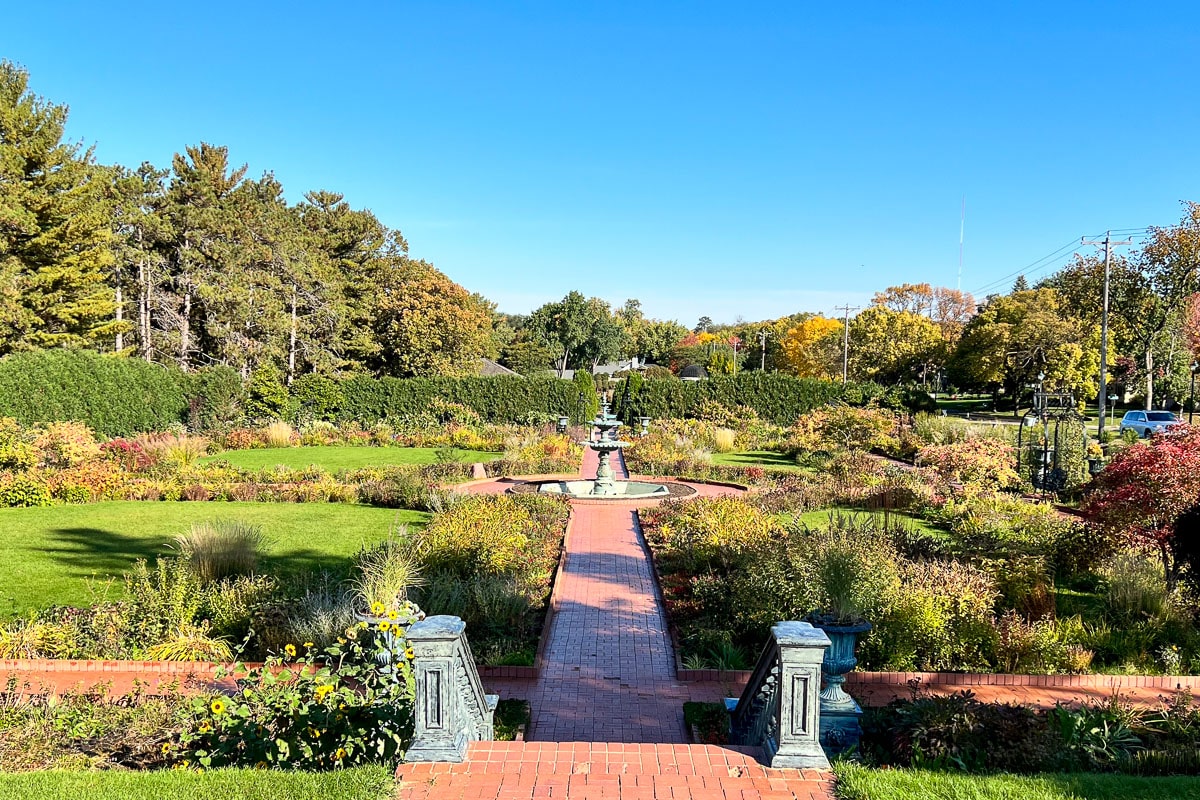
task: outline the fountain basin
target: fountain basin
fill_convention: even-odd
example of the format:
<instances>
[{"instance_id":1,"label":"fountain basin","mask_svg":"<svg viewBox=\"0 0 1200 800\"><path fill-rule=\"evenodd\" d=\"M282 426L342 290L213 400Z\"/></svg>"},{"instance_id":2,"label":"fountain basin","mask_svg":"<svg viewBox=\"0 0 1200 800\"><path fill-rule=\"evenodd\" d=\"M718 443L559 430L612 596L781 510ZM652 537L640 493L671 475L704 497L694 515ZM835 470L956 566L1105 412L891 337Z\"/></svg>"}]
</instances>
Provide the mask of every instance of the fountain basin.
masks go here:
<instances>
[{"instance_id":1,"label":"fountain basin","mask_svg":"<svg viewBox=\"0 0 1200 800\"><path fill-rule=\"evenodd\" d=\"M602 493L596 493L597 481L593 480L542 481L537 488L539 493L556 494L583 499L604 499L619 500L642 499L671 496L670 489L665 484L637 481L614 481L605 487Z\"/></svg>"}]
</instances>

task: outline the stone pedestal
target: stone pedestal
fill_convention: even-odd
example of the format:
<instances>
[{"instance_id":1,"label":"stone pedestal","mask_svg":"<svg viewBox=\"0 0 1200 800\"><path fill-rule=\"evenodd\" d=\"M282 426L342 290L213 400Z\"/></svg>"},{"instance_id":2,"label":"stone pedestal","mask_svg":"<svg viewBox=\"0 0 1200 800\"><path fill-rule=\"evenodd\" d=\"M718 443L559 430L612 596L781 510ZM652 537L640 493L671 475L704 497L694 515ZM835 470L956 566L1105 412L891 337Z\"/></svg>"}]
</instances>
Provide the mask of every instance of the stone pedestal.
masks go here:
<instances>
[{"instance_id":1,"label":"stone pedestal","mask_svg":"<svg viewBox=\"0 0 1200 800\"><path fill-rule=\"evenodd\" d=\"M494 738L492 716L499 698L493 695L484 695L475 666L464 638L465 623L458 617L439 615L415 623L408 629L408 641L414 652L415 699L414 708L414 740L405 755L406 762L461 762L465 759L468 742Z\"/></svg>"}]
</instances>

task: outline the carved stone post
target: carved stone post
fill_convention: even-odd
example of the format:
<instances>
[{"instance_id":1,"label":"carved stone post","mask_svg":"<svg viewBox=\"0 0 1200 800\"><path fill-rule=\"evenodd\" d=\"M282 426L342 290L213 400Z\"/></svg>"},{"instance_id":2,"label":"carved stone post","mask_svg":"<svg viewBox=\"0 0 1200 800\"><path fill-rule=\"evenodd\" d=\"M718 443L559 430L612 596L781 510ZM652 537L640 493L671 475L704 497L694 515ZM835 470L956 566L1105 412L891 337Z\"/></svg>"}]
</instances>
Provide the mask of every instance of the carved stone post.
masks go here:
<instances>
[{"instance_id":1,"label":"carved stone post","mask_svg":"<svg viewBox=\"0 0 1200 800\"><path fill-rule=\"evenodd\" d=\"M465 623L458 617L439 615L425 618L408 628L407 636L414 653L415 702L414 739L404 758L409 762L462 762L466 756L468 742L492 737L492 713L496 704L495 696L485 696L464 637Z\"/></svg>"},{"instance_id":2,"label":"carved stone post","mask_svg":"<svg viewBox=\"0 0 1200 800\"><path fill-rule=\"evenodd\" d=\"M830 765L820 743L820 712L821 666L825 651L831 642L825 633L806 622L786 621L775 624L772 634L778 645L780 657L779 694L776 747L772 753L768 742L767 763L772 767L829 769Z\"/></svg>"}]
</instances>

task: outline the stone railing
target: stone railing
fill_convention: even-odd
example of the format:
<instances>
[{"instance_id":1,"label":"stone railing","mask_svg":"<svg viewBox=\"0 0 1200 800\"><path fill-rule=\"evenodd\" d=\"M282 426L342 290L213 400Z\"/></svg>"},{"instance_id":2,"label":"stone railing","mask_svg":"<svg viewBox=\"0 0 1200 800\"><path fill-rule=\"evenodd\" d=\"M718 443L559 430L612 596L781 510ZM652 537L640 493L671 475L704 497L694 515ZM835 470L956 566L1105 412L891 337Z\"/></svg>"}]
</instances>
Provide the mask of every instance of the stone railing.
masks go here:
<instances>
[{"instance_id":1,"label":"stone railing","mask_svg":"<svg viewBox=\"0 0 1200 800\"><path fill-rule=\"evenodd\" d=\"M820 711L821 665L824 653L830 642L825 633L806 622L787 621L776 624L772 629L771 639L759 660L748 684L735 705L731 703L731 744L761 747L767 766L779 768L808 768L829 769L829 763L820 743Z\"/></svg>"},{"instance_id":2,"label":"stone railing","mask_svg":"<svg viewBox=\"0 0 1200 800\"><path fill-rule=\"evenodd\" d=\"M414 740L405 755L405 762L461 762L466 758L468 742L494 739L493 715L499 697L485 693L465 636L465 624L460 618L451 616L431 616L412 625L406 633L414 653L415 703L414 713L415 721Z\"/></svg>"}]
</instances>

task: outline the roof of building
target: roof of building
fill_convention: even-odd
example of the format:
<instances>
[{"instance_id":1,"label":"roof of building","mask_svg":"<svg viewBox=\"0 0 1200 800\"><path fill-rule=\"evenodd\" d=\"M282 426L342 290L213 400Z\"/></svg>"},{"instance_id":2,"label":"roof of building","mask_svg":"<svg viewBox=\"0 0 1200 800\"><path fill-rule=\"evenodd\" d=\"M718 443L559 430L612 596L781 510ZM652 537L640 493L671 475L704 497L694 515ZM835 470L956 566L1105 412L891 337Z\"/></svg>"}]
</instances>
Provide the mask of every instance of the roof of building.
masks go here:
<instances>
[{"instance_id":1,"label":"roof of building","mask_svg":"<svg viewBox=\"0 0 1200 800\"><path fill-rule=\"evenodd\" d=\"M491 360L486 358L480 358L480 364L478 374L485 377L505 375L518 375L520 374Z\"/></svg>"}]
</instances>

